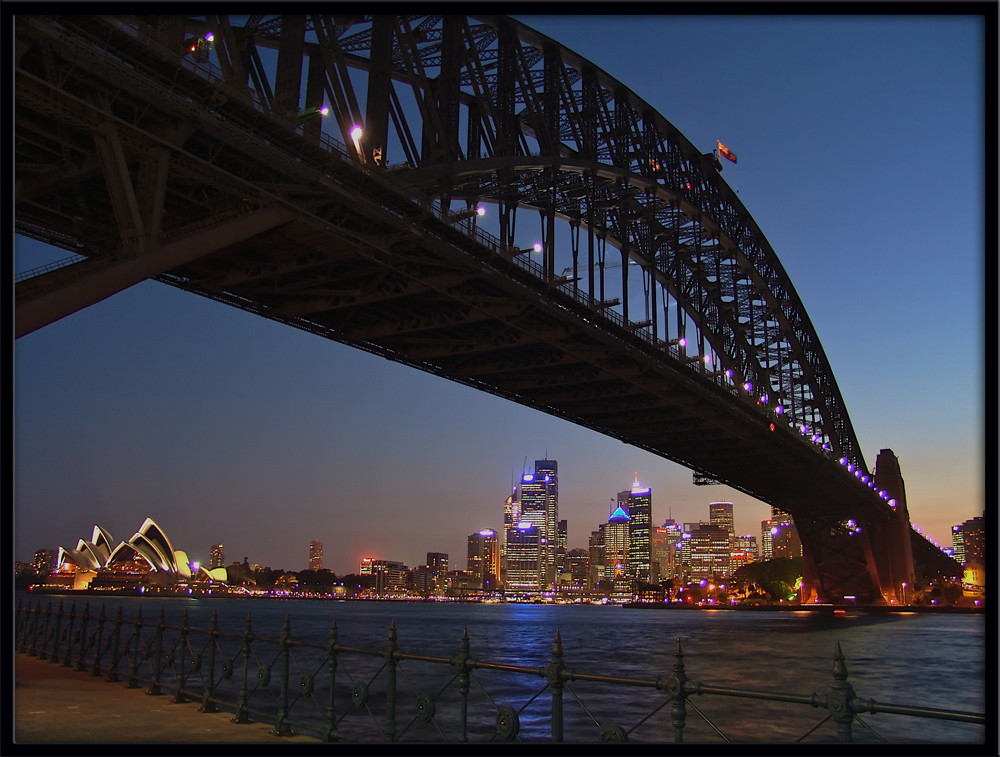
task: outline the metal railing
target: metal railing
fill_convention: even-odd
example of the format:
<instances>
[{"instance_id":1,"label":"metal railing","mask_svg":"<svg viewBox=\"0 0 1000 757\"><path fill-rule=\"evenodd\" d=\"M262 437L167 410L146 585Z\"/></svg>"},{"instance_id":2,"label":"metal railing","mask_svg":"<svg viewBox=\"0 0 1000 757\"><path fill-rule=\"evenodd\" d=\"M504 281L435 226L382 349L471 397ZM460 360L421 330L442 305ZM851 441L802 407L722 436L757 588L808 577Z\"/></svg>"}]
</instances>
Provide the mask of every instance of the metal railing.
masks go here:
<instances>
[{"instance_id":1,"label":"metal railing","mask_svg":"<svg viewBox=\"0 0 1000 757\"><path fill-rule=\"evenodd\" d=\"M255 635L249 614L241 632L220 630L214 611L207 629L190 628L186 609L179 625L167 624L162 606L155 621L145 620L139 607L133 619L125 620L121 604L111 618L102 603L95 616L88 601L78 615L75 601L69 611L36 601L16 604L15 651L133 688L143 687L148 694L170 696L174 702L197 702L200 712L232 711L234 723L269 722L275 735L310 734L324 741L376 742L519 741L535 740L600 742L638 740L683 742L691 732L690 711L708 726L709 741L751 741L755 739L727 733L692 700L708 695L804 705L828 713L792 742L853 741L855 724L862 726L870 740L887 741L861 716L881 713L985 725L985 714L878 702L856 696L838 640L835 650L832 681L826 694L801 695L714 686L688 679L679 638L669 676L638 678L580 672L566 665L562 642L557 629L547 667L533 667L480 660L472 656L467 629L453 657L410 654L399 648L394 621L383 647L365 648L341 644L335 619L325 642L294 639L287 614L277 637ZM632 689L627 707L606 692L610 689ZM622 725L613 718L634 719L633 725ZM610 705L616 708L613 716L604 716Z\"/></svg>"}]
</instances>

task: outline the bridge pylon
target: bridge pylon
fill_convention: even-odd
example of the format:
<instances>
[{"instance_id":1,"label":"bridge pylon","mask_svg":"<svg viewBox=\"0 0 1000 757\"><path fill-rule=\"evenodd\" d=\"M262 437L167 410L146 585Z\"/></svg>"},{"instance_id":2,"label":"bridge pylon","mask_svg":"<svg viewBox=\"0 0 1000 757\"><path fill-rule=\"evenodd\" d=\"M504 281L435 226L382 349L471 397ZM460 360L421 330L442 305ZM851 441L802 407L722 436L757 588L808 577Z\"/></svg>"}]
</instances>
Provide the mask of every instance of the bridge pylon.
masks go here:
<instances>
[{"instance_id":1,"label":"bridge pylon","mask_svg":"<svg viewBox=\"0 0 1000 757\"><path fill-rule=\"evenodd\" d=\"M891 449L881 449L877 459L874 481L876 489L883 490L895 504L888 518L871 524L871 539L883 593L887 599L894 598L896 602L901 604L905 601L906 587L910 587L911 594L915 579L915 566L912 548L911 527L906 503L905 488L898 459Z\"/></svg>"}]
</instances>

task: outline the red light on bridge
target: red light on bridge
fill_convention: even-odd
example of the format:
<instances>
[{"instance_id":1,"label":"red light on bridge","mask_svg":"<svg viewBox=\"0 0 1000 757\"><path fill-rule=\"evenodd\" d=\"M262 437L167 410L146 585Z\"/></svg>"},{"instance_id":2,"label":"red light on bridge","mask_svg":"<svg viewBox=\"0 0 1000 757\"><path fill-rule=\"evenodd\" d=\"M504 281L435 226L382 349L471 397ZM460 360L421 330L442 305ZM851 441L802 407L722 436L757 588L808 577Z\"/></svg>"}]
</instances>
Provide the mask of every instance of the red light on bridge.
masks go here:
<instances>
[{"instance_id":1,"label":"red light on bridge","mask_svg":"<svg viewBox=\"0 0 1000 757\"><path fill-rule=\"evenodd\" d=\"M769 425L769 430L772 432L774 432L776 428L776 427L775 423L771 422Z\"/></svg>"}]
</instances>

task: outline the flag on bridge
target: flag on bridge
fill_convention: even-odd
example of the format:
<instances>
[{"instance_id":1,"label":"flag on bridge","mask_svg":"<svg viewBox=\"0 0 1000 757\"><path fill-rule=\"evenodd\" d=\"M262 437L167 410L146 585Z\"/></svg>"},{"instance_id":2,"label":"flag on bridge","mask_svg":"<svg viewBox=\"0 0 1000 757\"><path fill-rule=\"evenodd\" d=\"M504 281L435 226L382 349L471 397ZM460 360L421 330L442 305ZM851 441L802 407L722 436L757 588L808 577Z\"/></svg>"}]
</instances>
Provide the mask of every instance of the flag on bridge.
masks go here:
<instances>
[{"instance_id":1,"label":"flag on bridge","mask_svg":"<svg viewBox=\"0 0 1000 757\"><path fill-rule=\"evenodd\" d=\"M718 154L722 157L724 157L734 163L737 163L737 158L736 154L732 153L727 147L717 140Z\"/></svg>"}]
</instances>

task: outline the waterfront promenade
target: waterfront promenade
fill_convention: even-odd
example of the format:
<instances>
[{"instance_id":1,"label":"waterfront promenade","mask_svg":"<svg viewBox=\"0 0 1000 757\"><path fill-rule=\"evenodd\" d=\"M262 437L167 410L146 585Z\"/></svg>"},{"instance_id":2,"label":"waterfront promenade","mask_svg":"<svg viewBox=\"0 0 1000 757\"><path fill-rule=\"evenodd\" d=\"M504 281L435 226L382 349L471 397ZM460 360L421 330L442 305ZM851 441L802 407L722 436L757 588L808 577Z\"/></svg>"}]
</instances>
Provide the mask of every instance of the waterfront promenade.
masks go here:
<instances>
[{"instance_id":1,"label":"waterfront promenade","mask_svg":"<svg viewBox=\"0 0 1000 757\"><path fill-rule=\"evenodd\" d=\"M169 744L174 743L258 743L275 745L321 743L317 738L303 735L278 736L271 734L271 724L259 722L233 724L231 712L202 713L197 702L175 703L170 695L147 696L143 686L129 690L122 682L109 682L102 676L95 676L55 663L22 654L14 654L14 745L113 743Z\"/></svg>"}]
</instances>

